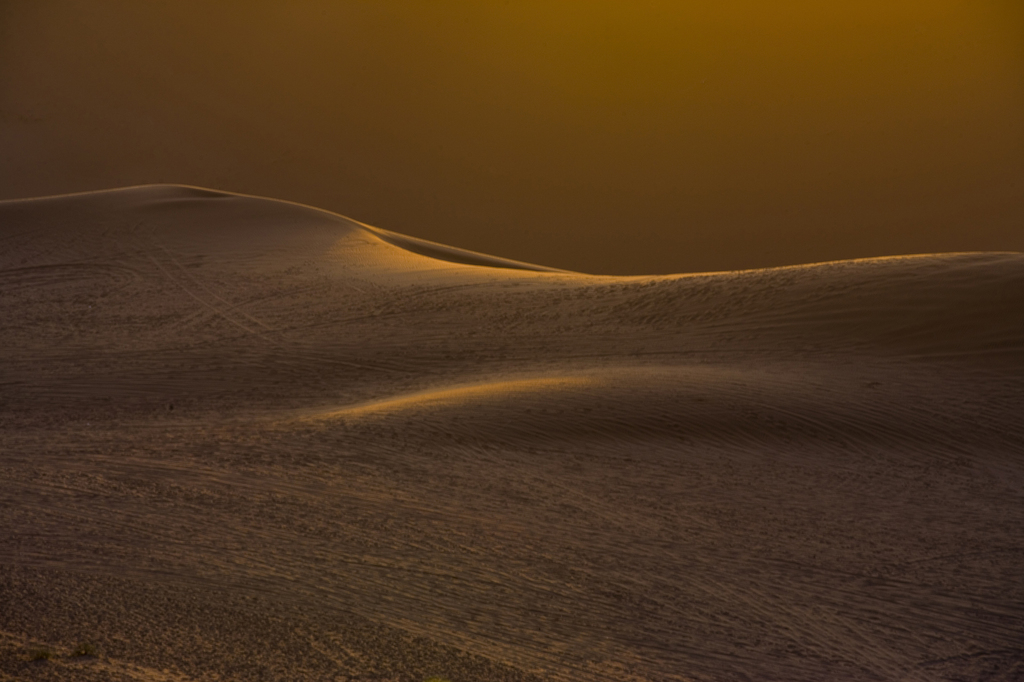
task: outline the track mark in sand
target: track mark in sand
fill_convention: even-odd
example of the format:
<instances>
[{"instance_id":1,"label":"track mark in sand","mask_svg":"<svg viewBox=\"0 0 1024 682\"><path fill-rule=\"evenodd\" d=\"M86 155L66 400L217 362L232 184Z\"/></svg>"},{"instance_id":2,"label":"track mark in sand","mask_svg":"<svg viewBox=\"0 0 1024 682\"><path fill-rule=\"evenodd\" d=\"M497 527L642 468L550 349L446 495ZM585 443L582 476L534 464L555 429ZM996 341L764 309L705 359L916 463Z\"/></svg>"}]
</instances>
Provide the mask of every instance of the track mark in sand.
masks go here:
<instances>
[{"instance_id":1,"label":"track mark in sand","mask_svg":"<svg viewBox=\"0 0 1024 682\"><path fill-rule=\"evenodd\" d=\"M26 266L6 269L0 269L0 285L6 295L23 289L35 292L47 288L61 288L66 289L84 283L92 283L109 284L107 291L115 291L123 288L140 279L141 275L135 269L119 264L111 263L68 262L59 264Z\"/></svg>"},{"instance_id":2,"label":"track mark in sand","mask_svg":"<svg viewBox=\"0 0 1024 682\"><path fill-rule=\"evenodd\" d=\"M408 410L445 408L467 403L506 398L517 395L582 387L595 384L597 380L591 377L564 376L464 384L400 395L356 404L339 409L325 410L300 417L299 421L314 421L381 416Z\"/></svg>"},{"instance_id":3,"label":"track mark in sand","mask_svg":"<svg viewBox=\"0 0 1024 682\"><path fill-rule=\"evenodd\" d=\"M153 255L150 249L146 248L142 251L146 256L168 280L175 284L192 298L215 313L228 322L250 334L263 339L274 346L278 344L269 338L261 331L244 324L230 315L229 311L199 295L190 289ZM241 312L241 316L252 321L258 326L270 331L268 326ZM169 256L171 260L181 270L180 264L162 246L156 245ZM185 273L186 277L195 284L205 289L189 275ZM216 299L230 306L227 302L218 296L214 295Z\"/></svg>"},{"instance_id":4,"label":"track mark in sand","mask_svg":"<svg viewBox=\"0 0 1024 682\"><path fill-rule=\"evenodd\" d=\"M219 311L223 314L229 311L237 311L237 314L268 331L275 331L270 327L258 319L238 309L240 304L233 304L223 298L188 272L187 270L173 254L165 247L161 245L157 245L182 274L183 276L210 296L225 306L227 306Z\"/></svg>"},{"instance_id":5,"label":"track mark in sand","mask_svg":"<svg viewBox=\"0 0 1024 682\"><path fill-rule=\"evenodd\" d=\"M261 339L274 348L282 349L288 347L292 357L304 357L309 360L320 361L363 369L368 369L396 373L402 370L379 363L373 364L347 361L337 358L320 358L295 348L294 343L282 336L282 330L274 329L251 315L237 309L237 305L228 302L190 275L168 250L161 245L155 244L156 248L161 250L189 282L206 294L206 296L197 293L178 277L156 257L140 238L141 251L158 269L164 277L217 316L251 335ZM279 337L273 339L271 335Z\"/></svg>"},{"instance_id":6,"label":"track mark in sand","mask_svg":"<svg viewBox=\"0 0 1024 682\"><path fill-rule=\"evenodd\" d=\"M930 557L921 558L899 562L893 562L892 567L904 567L916 564L944 561L951 559L959 559L971 557L989 556L994 554L1013 553L1024 553L1024 547L998 547L982 551L968 552L961 552Z\"/></svg>"},{"instance_id":7,"label":"track mark in sand","mask_svg":"<svg viewBox=\"0 0 1024 682\"><path fill-rule=\"evenodd\" d=\"M730 595L734 602L745 604L749 607L749 613L757 614L776 624L784 634L788 631L790 640L829 654L843 656L847 662L868 672L879 679L897 679L924 682L924 678L913 675L903 659L889 650L861 628L851 628L844 618L834 614L828 619L817 618L814 624L808 622L808 615L792 608L782 594L773 597L761 589L741 586L737 583L729 584L713 578L710 567L703 577L703 582L715 592ZM870 650L876 655L870 662L856 653Z\"/></svg>"}]
</instances>

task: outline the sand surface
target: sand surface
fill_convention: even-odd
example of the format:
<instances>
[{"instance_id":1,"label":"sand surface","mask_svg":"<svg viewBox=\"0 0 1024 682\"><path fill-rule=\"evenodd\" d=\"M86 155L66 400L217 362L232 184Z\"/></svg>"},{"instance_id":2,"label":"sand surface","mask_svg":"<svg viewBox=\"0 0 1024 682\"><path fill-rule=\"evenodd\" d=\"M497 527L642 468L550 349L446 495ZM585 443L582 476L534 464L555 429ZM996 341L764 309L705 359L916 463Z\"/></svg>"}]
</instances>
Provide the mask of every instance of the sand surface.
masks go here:
<instances>
[{"instance_id":1,"label":"sand surface","mask_svg":"<svg viewBox=\"0 0 1024 682\"><path fill-rule=\"evenodd\" d=\"M1020 680L1024 668L1024 254L943 254L684 276L602 277L554 271L416 241L304 206L176 186L151 186L0 204L0 680L420 680L438 674L456 682L499 680ZM99 658L70 655L81 641L99 647ZM28 661L30 649L51 650L51 660Z\"/></svg>"}]
</instances>

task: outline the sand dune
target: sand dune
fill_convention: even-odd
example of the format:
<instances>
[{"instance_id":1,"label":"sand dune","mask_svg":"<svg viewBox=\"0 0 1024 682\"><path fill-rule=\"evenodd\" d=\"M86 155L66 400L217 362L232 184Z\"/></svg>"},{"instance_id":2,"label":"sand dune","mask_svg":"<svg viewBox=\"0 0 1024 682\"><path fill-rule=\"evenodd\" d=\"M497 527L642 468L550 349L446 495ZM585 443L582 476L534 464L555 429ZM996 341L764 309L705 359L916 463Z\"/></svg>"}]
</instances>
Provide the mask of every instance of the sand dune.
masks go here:
<instances>
[{"instance_id":1,"label":"sand dune","mask_svg":"<svg viewBox=\"0 0 1024 682\"><path fill-rule=\"evenodd\" d=\"M1024 670L1024 254L941 254L682 276L608 277L556 271L408 238L304 206L180 186L146 187L0 203L0 679L266 679L637 680L915 680L1020 679ZM88 639L104 652L98 659L71 657L72 647ZM57 655L49 661L26 661L28 649L47 646Z\"/></svg>"}]
</instances>

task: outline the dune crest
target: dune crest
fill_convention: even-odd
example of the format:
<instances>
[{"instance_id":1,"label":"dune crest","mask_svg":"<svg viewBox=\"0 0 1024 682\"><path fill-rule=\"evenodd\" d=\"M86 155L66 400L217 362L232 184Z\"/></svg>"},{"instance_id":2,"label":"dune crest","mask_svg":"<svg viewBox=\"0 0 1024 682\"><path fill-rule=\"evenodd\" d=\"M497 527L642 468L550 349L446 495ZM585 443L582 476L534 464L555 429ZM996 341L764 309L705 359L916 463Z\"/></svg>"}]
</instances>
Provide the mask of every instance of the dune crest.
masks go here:
<instances>
[{"instance_id":1,"label":"dune crest","mask_svg":"<svg viewBox=\"0 0 1024 682\"><path fill-rule=\"evenodd\" d=\"M1017 674L1024 621L1020 528L1024 526L1024 253L929 254L737 272L625 277L564 272L425 242L297 204L187 187L160 185L0 203L0 529L0 673L20 679L122 675L129 679L285 679L672 680L955 680ZM69 657L77 641L95 638L106 656L93 667ZM28 647L47 645L59 656L52 665L26 661Z\"/></svg>"},{"instance_id":2,"label":"dune crest","mask_svg":"<svg viewBox=\"0 0 1024 682\"><path fill-rule=\"evenodd\" d=\"M581 377L541 377L537 378L465 384L412 393L321 412L303 418L309 420L319 420L343 418L357 418L371 416L381 416L407 410L418 410L442 408L458 408L488 400L507 400L520 394L556 391L561 388L581 386L589 382Z\"/></svg>"}]
</instances>

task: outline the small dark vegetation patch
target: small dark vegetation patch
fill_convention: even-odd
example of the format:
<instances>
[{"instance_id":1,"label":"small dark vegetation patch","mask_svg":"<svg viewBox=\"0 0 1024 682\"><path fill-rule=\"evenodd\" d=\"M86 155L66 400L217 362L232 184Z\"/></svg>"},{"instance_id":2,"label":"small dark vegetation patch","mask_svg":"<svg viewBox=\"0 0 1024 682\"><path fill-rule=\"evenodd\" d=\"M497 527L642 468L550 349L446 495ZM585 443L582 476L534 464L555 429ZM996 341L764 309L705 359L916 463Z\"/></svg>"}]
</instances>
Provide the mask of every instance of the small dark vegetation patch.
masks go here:
<instances>
[{"instance_id":1,"label":"small dark vegetation patch","mask_svg":"<svg viewBox=\"0 0 1024 682\"><path fill-rule=\"evenodd\" d=\"M31 661L43 661L52 659L54 657L54 653L48 648L43 647L29 650L28 654Z\"/></svg>"},{"instance_id":2,"label":"small dark vegetation patch","mask_svg":"<svg viewBox=\"0 0 1024 682\"><path fill-rule=\"evenodd\" d=\"M97 647L92 644L87 642L84 642L77 645L72 652L72 656L77 657L95 657L99 656Z\"/></svg>"}]
</instances>

